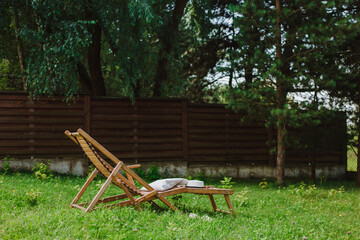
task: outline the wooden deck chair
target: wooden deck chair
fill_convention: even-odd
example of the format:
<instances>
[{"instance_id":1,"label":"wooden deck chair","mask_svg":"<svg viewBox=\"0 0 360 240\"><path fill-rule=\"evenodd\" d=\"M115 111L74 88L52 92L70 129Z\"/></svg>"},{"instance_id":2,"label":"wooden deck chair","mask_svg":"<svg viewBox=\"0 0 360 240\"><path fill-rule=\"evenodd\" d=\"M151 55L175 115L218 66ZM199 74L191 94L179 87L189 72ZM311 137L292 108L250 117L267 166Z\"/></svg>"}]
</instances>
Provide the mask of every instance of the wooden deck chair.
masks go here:
<instances>
[{"instance_id":1,"label":"wooden deck chair","mask_svg":"<svg viewBox=\"0 0 360 240\"><path fill-rule=\"evenodd\" d=\"M175 206L168 201L165 197L183 193L191 193L195 194L208 195L214 211L220 211L228 214L232 214L235 218L235 213L229 197L234 191L230 189L202 188L176 187L166 191L156 191L147 183L134 172L131 169L141 166L139 164L135 165L127 166L80 128L76 132L71 133L67 129L65 133L70 139L80 146L89 159L94 164L95 169L89 177L72 202L70 206L71 207L80 209L86 212L93 210L96 205L102 203L106 203L121 200L120 202L106 205L103 207L111 207L115 206L122 207L132 205L141 211L140 203L147 202L156 205L156 204L153 200L158 199L168 206L170 208L174 210L178 210ZM78 203L79 200L99 172L107 178L107 179L93 199L90 203ZM102 196L111 183L112 183L121 188L124 192L123 194L115 195L101 199ZM227 204L231 212L218 209L213 196L213 195L218 194L224 195ZM113 162L114 167L99 155L98 151ZM148 191L142 191L134 185L136 181ZM121 169L126 175L126 177L119 172Z\"/></svg>"}]
</instances>

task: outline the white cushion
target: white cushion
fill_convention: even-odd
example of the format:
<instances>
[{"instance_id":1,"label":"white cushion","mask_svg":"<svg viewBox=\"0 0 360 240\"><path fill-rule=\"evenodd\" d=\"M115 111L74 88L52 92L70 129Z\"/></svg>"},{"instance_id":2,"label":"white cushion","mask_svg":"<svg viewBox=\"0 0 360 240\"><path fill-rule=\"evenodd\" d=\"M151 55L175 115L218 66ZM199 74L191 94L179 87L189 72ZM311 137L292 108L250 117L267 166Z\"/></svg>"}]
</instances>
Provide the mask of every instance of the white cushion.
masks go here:
<instances>
[{"instance_id":1,"label":"white cushion","mask_svg":"<svg viewBox=\"0 0 360 240\"><path fill-rule=\"evenodd\" d=\"M186 185L188 181L187 179L181 178L170 178L166 179L156 180L156 181L149 184L154 190L159 191L165 191L170 189L178 185ZM144 187L140 189L143 191L147 191L148 190Z\"/></svg>"},{"instance_id":2,"label":"white cushion","mask_svg":"<svg viewBox=\"0 0 360 240\"><path fill-rule=\"evenodd\" d=\"M204 187L204 183L203 181L195 180L189 180L187 184L185 185L188 187L193 187L202 188Z\"/></svg>"}]
</instances>

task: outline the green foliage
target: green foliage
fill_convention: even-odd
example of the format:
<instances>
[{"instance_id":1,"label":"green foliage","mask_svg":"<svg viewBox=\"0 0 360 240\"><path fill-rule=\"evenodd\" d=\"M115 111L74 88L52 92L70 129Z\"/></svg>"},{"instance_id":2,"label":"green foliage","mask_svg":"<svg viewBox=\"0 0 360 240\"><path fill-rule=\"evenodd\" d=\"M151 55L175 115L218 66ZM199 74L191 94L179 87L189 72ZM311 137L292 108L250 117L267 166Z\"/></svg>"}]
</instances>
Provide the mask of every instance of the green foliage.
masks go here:
<instances>
[{"instance_id":1,"label":"green foliage","mask_svg":"<svg viewBox=\"0 0 360 240\"><path fill-rule=\"evenodd\" d=\"M140 177L147 180L148 181L153 181L157 180L161 178L161 174L158 167L154 164L147 170L149 171L145 171L143 170L145 169L141 168L134 169L135 173Z\"/></svg>"},{"instance_id":2,"label":"green foliage","mask_svg":"<svg viewBox=\"0 0 360 240\"><path fill-rule=\"evenodd\" d=\"M220 181L222 188L227 189L231 189L233 185L235 182L231 182L232 178L230 177L224 177L224 179Z\"/></svg>"},{"instance_id":3,"label":"green foliage","mask_svg":"<svg viewBox=\"0 0 360 240\"><path fill-rule=\"evenodd\" d=\"M206 175L204 171L198 171L193 174L190 174L188 171L186 178L189 180L200 180L206 182L210 181L211 179Z\"/></svg>"},{"instance_id":4,"label":"green foliage","mask_svg":"<svg viewBox=\"0 0 360 240\"><path fill-rule=\"evenodd\" d=\"M26 199L28 203L30 206L34 206L38 204L39 197L41 193L37 190L35 190L31 189L30 191L26 193Z\"/></svg>"},{"instance_id":5,"label":"green foliage","mask_svg":"<svg viewBox=\"0 0 360 240\"><path fill-rule=\"evenodd\" d=\"M319 2L312 4L303 1L289 2L282 2L280 19L283 30L282 36L283 40L281 48L283 49L281 60L275 58L275 27L268 27L275 25L275 4L258 1L241 1L241 4L232 6L232 10L238 14L234 21L239 30L237 37L239 44L239 49L232 52L235 64L242 77L248 78L246 81L241 81L233 91L229 92L228 97L232 108L240 112L245 110L250 117L278 124L279 117L285 117L288 124L302 123L302 113L299 109L309 109L322 104L320 99L313 90L313 86L318 86L323 79L328 76L329 71L333 71L337 68L329 68L323 59L329 56L328 51L335 51L342 40L333 37L346 29L353 16L343 13L342 6L351 5L351 1L341 1L334 7L333 2ZM278 105L279 96L276 95L278 87L282 87L284 95L286 99L282 106ZM295 100L297 90L310 93L307 95L302 95ZM327 83L334 85L334 78L326 78ZM295 14L299 9L303 9L301 14ZM250 76L245 76L245 71L250 71Z\"/></svg>"},{"instance_id":6,"label":"green foliage","mask_svg":"<svg viewBox=\"0 0 360 240\"><path fill-rule=\"evenodd\" d=\"M317 188L315 185L315 184L308 185L302 181L298 187L290 186L289 188L292 193L298 195L302 197L315 197L315 196L317 193Z\"/></svg>"},{"instance_id":7,"label":"green foliage","mask_svg":"<svg viewBox=\"0 0 360 240\"><path fill-rule=\"evenodd\" d=\"M233 198L235 203L234 205L237 207L245 207L249 205L249 200L248 195L249 191L247 187L243 188L245 189L239 191L235 193Z\"/></svg>"},{"instance_id":8,"label":"green foliage","mask_svg":"<svg viewBox=\"0 0 360 240\"><path fill-rule=\"evenodd\" d=\"M4 173L7 174L11 172L11 166L9 162L7 161L5 161L3 165Z\"/></svg>"},{"instance_id":9,"label":"green foliage","mask_svg":"<svg viewBox=\"0 0 360 240\"><path fill-rule=\"evenodd\" d=\"M92 173L95 169L95 168L91 163L88 167L87 174L87 178L89 178Z\"/></svg>"},{"instance_id":10,"label":"green foliage","mask_svg":"<svg viewBox=\"0 0 360 240\"><path fill-rule=\"evenodd\" d=\"M11 90L11 87L7 86L9 85L9 81L8 80L11 73L10 65L10 61L7 59L1 59L0 64L0 90Z\"/></svg>"},{"instance_id":11,"label":"green foliage","mask_svg":"<svg viewBox=\"0 0 360 240\"><path fill-rule=\"evenodd\" d=\"M269 188L269 184L267 180L265 179L267 178L263 178L262 180L263 181L258 184L261 189L264 189Z\"/></svg>"},{"instance_id":12,"label":"green foliage","mask_svg":"<svg viewBox=\"0 0 360 240\"><path fill-rule=\"evenodd\" d=\"M9 162L4 162L3 169L4 167L4 173L7 174L11 172L11 167Z\"/></svg>"},{"instance_id":13,"label":"green foliage","mask_svg":"<svg viewBox=\"0 0 360 240\"><path fill-rule=\"evenodd\" d=\"M353 150L348 150L347 153L347 171L357 172L357 156ZM358 152L357 148L355 148L356 153Z\"/></svg>"},{"instance_id":14,"label":"green foliage","mask_svg":"<svg viewBox=\"0 0 360 240\"><path fill-rule=\"evenodd\" d=\"M11 159L8 155L4 157L3 160L4 161L3 166L4 174L8 174L12 172L10 161Z\"/></svg>"},{"instance_id":15,"label":"green foliage","mask_svg":"<svg viewBox=\"0 0 360 240\"><path fill-rule=\"evenodd\" d=\"M323 175L322 177L321 175L320 181L320 185L324 185L327 181L328 179L327 175Z\"/></svg>"},{"instance_id":16,"label":"green foliage","mask_svg":"<svg viewBox=\"0 0 360 240\"><path fill-rule=\"evenodd\" d=\"M27 87L34 97L62 92L67 100L75 98L81 88L94 90L94 83L105 84L108 96L154 97L155 84L159 79L159 72L165 72L164 79L161 79L158 89L163 97L186 97L194 101L217 101L222 98L213 95L217 88L211 86L215 81L211 79L216 69L217 62L225 57L225 53L233 41L228 34L232 27L228 6L231 1L135 1L127 2L106 0L98 1L75 0L70 2L65 0L25 1L1 1L0 28L0 41L4 43L0 49L0 56L10 61L12 66L16 66L16 70L11 72L18 77L21 73L18 59L16 35L18 35L24 46L24 54L26 65ZM95 35L94 30L95 26L100 28L101 45L97 55L100 67L95 70L88 61ZM19 33L15 32L14 23L15 9L19 18ZM21 84L13 87L12 83L11 88L21 89ZM230 21L217 21L224 17ZM4 81L10 82L8 75ZM96 71L95 77L92 71ZM81 78L82 84L78 84Z\"/></svg>"},{"instance_id":17,"label":"green foliage","mask_svg":"<svg viewBox=\"0 0 360 240\"><path fill-rule=\"evenodd\" d=\"M344 186L341 186L335 189L333 188L327 191L319 190L316 186L315 184L307 184L303 182L300 182L299 186L291 185L287 189L293 194L299 196L303 198L311 199L326 198L330 198L335 197L344 193L346 191L345 190Z\"/></svg>"},{"instance_id":18,"label":"green foliage","mask_svg":"<svg viewBox=\"0 0 360 240\"><path fill-rule=\"evenodd\" d=\"M45 1L40 4L38 1L29 1L28 5L34 12L37 17L36 22L38 26L36 29L29 27L24 27L21 32L21 36L25 41L38 43L32 47L27 60L27 87L34 96L51 95L55 92L63 92L68 99L74 97L79 90L77 64L81 59L83 50L90 44L90 37L86 26L93 24L91 21L82 21L74 16L79 13L74 10L80 5L74 4L70 4L66 12L61 10L67 4L62 0ZM58 12L53 10L58 8Z\"/></svg>"},{"instance_id":19,"label":"green foliage","mask_svg":"<svg viewBox=\"0 0 360 240\"><path fill-rule=\"evenodd\" d=\"M138 168L134 169L134 172L140 177L145 179L146 178L146 174L144 170L142 169L144 168Z\"/></svg>"},{"instance_id":20,"label":"green foliage","mask_svg":"<svg viewBox=\"0 0 360 240\"><path fill-rule=\"evenodd\" d=\"M159 179L161 178L161 174L159 170L159 166L158 168L154 163L149 170L148 170L146 174L146 178L150 180L150 181L154 181Z\"/></svg>"},{"instance_id":21,"label":"green foliage","mask_svg":"<svg viewBox=\"0 0 360 240\"><path fill-rule=\"evenodd\" d=\"M49 165L50 167L50 163L48 160L47 164L41 163L35 163L35 165L32 169L32 170L34 173L35 177L41 180L46 180L53 177L52 170L51 172Z\"/></svg>"}]
</instances>

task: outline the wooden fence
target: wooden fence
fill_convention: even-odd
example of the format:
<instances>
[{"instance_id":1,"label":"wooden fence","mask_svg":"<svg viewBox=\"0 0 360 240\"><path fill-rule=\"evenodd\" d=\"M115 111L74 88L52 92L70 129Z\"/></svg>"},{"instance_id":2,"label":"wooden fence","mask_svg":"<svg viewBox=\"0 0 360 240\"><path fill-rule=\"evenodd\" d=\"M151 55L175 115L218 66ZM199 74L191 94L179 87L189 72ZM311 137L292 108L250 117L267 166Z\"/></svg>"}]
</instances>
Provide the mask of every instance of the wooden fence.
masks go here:
<instances>
[{"instance_id":1,"label":"wooden fence","mask_svg":"<svg viewBox=\"0 0 360 240\"><path fill-rule=\"evenodd\" d=\"M102 98L93 98L89 96L80 96L75 103L68 105L63 102L61 96L50 99L44 97L35 102L29 101L27 94L0 93L0 157L9 156L17 158L23 157L54 158L70 156L82 156L81 150L68 140L63 133L66 129L73 131L81 127L122 160L132 162L171 162L184 161L190 164L239 164L243 163L254 164L275 164L275 157L270 151L276 138L275 130L265 128L263 123L252 123L245 126L239 124L239 116L223 105L197 104L192 104L180 99L138 99L134 104L128 99ZM314 129L311 134L315 133L318 147L316 151L309 149L294 149L287 153L287 164L306 164L310 163L339 164L345 164L346 158L346 128L345 119L330 122L322 126L326 133Z\"/></svg>"}]
</instances>

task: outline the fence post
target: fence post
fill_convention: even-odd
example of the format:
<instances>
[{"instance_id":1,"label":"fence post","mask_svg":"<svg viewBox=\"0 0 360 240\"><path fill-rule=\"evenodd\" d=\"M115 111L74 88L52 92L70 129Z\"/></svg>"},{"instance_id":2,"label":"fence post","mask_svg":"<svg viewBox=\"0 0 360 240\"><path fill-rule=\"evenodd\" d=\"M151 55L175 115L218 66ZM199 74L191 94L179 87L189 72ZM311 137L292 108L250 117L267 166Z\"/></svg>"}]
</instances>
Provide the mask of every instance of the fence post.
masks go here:
<instances>
[{"instance_id":1,"label":"fence post","mask_svg":"<svg viewBox=\"0 0 360 240\"><path fill-rule=\"evenodd\" d=\"M89 134L91 134L91 96L89 95L85 95L84 98L84 130Z\"/></svg>"},{"instance_id":2,"label":"fence post","mask_svg":"<svg viewBox=\"0 0 360 240\"><path fill-rule=\"evenodd\" d=\"M182 100L182 128L183 146L183 159L189 166L188 151L188 115L187 102L186 100Z\"/></svg>"},{"instance_id":3,"label":"fence post","mask_svg":"<svg viewBox=\"0 0 360 240\"><path fill-rule=\"evenodd\" d=\"M134 159L135 163L138 163L139 159L138 158L138 127L139 123L138 112L138 108L137 104L138 100L137 99L133 105L133 109L134 109L132 117L133 117L133 135L134 153L135 157Z\"/></svg>"},{"instance_id":4,"label":"fence post","mask_svg":"<svg viewBox=\"0 0 360 240\"><path fill-rule=\"evenodd\" d=\"M312 136L314 140L315 144L312 144L314 145L310 147L311 160L310 165L311 163L311 176L310 176L312 181L315 181L316 179L316 170L317 154L320 148L319 144L318 131L316 128L314 129L313 130L313 136Z\"/></svg>"},{"instance_id":5,"label":"fence post","mask_svg":"<svg viewBox=\"0 0 360 240\"><path fill-rule=\"evenodd\" d=\"M30 147L31 157L35 155L35 114L34 101L32 100L28 102L29 109L29 113L30 111L29 118L29 131L30 139L29 137Z\"/></svg>"},{"instance_id":6,"label":"fence post","mask_svg":"<svg viewBox=\"0 0 360 240\"><path fill-rule=\"evenodd\" d=\"M274 142L274 126L272 125L267 128L268 136L268 162L270 166L274 166L275 164L275 156L273 152L274 150L273 148L275 147Z\"/></svg>"},{"instance_id":7,"label":"fence post","mask_svg":"<svg viewBox=\"0 0 360 240\"><path fill-rule=\"evenodd\" d=\"M229 150L230 136L229 119L229 113L226 109L225 112L225 131L226 135L225 133L226 139L226 151L225 155L226 165L231 165L229 158Z\"/></svg>"},{"instance_id":8,"label":"fence post","mask_svg":"<svg viewBox=\"0 0 360 240\"><path fill-rule=\"evenodd\" d=\"M91 96L89 95L85 95L84 98L84 131L88 133L89 134L91 134ZM83 158L85 159L83 172L83 176L86 176L89 168L90 162L88 158Z\"/></svg>"}]
</instances>

